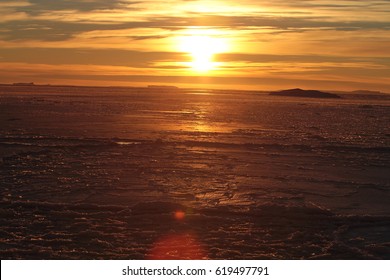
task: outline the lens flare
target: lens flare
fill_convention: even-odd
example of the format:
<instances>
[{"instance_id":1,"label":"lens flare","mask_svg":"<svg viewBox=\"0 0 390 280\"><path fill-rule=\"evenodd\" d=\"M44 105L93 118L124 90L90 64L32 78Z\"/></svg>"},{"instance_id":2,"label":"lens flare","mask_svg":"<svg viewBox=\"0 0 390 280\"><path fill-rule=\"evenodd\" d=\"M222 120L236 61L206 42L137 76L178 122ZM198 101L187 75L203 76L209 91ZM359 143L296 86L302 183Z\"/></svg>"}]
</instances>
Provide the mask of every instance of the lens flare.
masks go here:
<instances>
[{"instance_id":1,"label":"lens flare","mask_svg":"<svg viewBox=\"0 0 390 280\"><path fill-rule=\"evenodd\" d=\"M174 213L174 217L176 220L180 220L179 221L184 219L185 217L185 212L180 210L179 210Z\"/></svg>"},{"instance_id":2,"label":"lens flare","mask_svg":"<svg viewBox=\"0 0 390 280\"><path fill-rule=\"evenodd\" d=\"M193 234L189 233L185 233L183 234L174 234L163 237L153 244L152 248L149 253L146 257L150 260L194 260L207 259L207 255L204 247L197 239Z\"/></svg>"}]
</instances>

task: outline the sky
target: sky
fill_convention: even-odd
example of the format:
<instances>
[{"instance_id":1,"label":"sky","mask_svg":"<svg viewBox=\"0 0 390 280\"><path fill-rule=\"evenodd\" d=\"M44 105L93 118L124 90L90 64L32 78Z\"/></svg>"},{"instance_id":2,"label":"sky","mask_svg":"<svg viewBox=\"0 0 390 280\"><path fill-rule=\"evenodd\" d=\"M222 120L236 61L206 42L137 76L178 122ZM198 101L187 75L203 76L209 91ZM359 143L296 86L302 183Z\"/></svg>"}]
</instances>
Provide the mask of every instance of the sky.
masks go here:
<instances>
[{"instance_id":1,"label":"sky","mask_svg":"<svg viewBox=\"0 0 390 280\"><path fill-rule=\"evenodd\" d=\"M0 83L29 82L40 84L61 84L118 86L173 85L184 87L201 87L267 90L291 88L341 90L376 90L390 92L390 0L369 0L363 1L341 0L274 0L270 1L252 0L233 1L229 0L208 1L200 0L155 1L151 0L0 0Z\"/></svg>"}]
</instances>

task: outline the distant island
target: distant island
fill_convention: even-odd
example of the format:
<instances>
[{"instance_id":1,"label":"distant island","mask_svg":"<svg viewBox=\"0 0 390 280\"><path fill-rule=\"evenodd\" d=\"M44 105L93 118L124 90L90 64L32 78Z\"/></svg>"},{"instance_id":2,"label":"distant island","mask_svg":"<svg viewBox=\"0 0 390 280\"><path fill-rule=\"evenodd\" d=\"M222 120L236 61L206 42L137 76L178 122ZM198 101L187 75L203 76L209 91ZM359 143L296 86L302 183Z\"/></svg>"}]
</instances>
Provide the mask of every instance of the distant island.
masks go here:
<instances>
[{"instance_id":1,"label":"distant island","mask_svg":"<svg viewBox=\"0 0 390 280\"><path fill-rule=\"evenodd\" d=\"M356 91L352 91L352 93L359 94L383 94L383 93L379 91L365 90L354 90Z\"/></svg>"},{"instance_id":2,"label":"distant island","mask_svg":"<svg viewBox=\"0 0 390 280\"><path fill-rule=\"evenodd\" d=\"M16 86L32 86L36 85L32 82L16 82L18 83L14 83L11 85Z\"/></svg>"},{"instance_id":3,"label":"distant island","mask_svg":"<svg viewBox=\"0 0 390 280\"><path fill-rule=\"evenodd\" d=\"M177 89L179 88L175 86L161 85L148 85L148 88L157 89Z\"/></svg>"},{"instance_id":4,"label":"distant island","mask_svg":"<svg viewBox=\"0 0 390 280\"><path fill-rule=\"evenodd\" d=\"M324 92L316 90L303 90L299 88L295 88L297 89L291 89L273 92L270 93L270 95L281 96L299 97L314 98L341 98L339 95L331 93Z\"/></svg>"}]
</instances>

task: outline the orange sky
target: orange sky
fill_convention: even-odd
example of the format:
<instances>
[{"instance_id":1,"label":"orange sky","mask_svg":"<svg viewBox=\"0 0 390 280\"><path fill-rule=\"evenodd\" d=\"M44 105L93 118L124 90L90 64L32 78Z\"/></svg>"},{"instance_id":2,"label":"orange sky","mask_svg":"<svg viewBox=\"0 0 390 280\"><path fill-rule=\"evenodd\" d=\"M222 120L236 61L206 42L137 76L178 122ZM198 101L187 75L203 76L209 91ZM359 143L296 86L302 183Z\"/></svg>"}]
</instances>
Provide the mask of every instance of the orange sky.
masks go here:
<instances>
[{"instance_id":1,"label":"orange sky","mask_svg":"<svg viewBox=\"0 0 390 280\"><path fill-rule=\"evenodd\" d=\"M184 86L200 86L220 88L260 89L281 89L291 87L343 90L369 89L390 92L390 1L343 1L323 0L223 1L183 0L179 1L129 0L73 0L63 1L41 0L0 1L0 83L27 82L58 84L103 85L129 85L168 84Z\"/></svg>"}]
</instances>

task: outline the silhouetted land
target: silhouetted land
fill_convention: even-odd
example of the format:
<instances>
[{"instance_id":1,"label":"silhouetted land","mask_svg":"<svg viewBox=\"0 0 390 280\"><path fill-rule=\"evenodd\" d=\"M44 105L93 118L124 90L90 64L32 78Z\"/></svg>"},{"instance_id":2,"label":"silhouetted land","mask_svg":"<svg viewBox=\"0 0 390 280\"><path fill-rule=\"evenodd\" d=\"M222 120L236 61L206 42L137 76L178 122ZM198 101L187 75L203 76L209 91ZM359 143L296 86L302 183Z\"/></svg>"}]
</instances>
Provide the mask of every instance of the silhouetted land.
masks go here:
<instances>
[{"instance_id":1,"label":"silhouetted land","mask_svg":"<svg viewBox=\"0 0 390 280\"><path fill-rule=\"evenodd\" d=\"M295 89L291 89L274 92L271 92L270 95L281 96L297 97L316 98L341 98L339 95L331 93L324 92L316 90L304 90L297 88Z\"/></svg>"}]
</instances>

